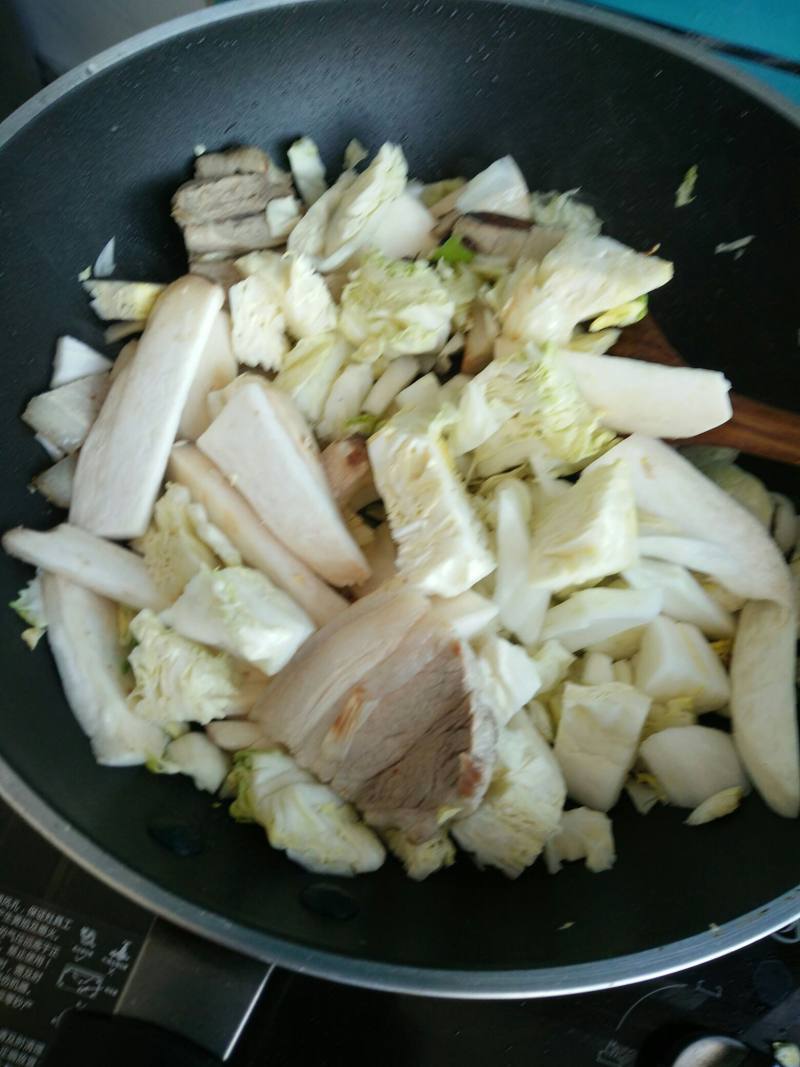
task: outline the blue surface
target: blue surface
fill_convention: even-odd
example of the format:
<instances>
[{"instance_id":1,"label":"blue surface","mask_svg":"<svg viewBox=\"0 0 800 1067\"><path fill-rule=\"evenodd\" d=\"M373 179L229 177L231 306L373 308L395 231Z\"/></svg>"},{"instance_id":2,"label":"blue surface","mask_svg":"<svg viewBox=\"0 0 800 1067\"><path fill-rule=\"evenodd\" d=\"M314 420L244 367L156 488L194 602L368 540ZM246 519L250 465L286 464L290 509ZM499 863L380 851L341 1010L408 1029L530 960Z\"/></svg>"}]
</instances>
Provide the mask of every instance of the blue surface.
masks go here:
<instances>
[{"instance_id":1,"label":"blue surface","mask_svg":"<svg viewBox=\"0 0 800 1067\"><path fill-rule=\"evenodd\" d=\"M796 0L719 0L702 3L697 0L609 0L600 6L658 21L697 33L795 60L800 60L800 3Z\"/></svg>"}]
</instances>

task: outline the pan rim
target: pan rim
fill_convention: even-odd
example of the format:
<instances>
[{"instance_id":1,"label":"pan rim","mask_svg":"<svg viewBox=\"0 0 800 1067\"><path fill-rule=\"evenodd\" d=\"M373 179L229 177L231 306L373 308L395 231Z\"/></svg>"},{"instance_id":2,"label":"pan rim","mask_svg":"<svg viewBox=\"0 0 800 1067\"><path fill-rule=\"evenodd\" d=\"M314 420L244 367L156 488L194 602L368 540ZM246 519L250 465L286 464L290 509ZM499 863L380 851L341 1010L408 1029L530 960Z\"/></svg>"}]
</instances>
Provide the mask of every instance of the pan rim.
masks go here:
<instances>
[{"instance_id":1,"label":"pan rim","mask_svg":"<svg viewBox=\"0 0 800 1067\"><path fill-rule=\"evenodd\" d=\"M241 953L303 973L372 989L432 996L482 999L564 995L622 986L661 977L705 962L744 947L800 919L800 886L715 929L642 952L582 964L528 969L488 970L441 969L385 963L307 947L236 922L182 899L118 860L70 824L43 800L0 754L0 794L17 813L63 853L94 876L144 908L184 928ZM315 0L230 0L226 4L174 19L130 38L90 58L36 94L0 123L0 150L50 106L94 76L158 44L187 32L256 12ZM513 6L526 7L601 26L659 47L708 70L744 91L800 129L800 108L775 90L695 44L670 33L611 12L590 8L565 0L512 0ZM508 0L479 0L487 4Z\"/></svg>"}]
</instances>

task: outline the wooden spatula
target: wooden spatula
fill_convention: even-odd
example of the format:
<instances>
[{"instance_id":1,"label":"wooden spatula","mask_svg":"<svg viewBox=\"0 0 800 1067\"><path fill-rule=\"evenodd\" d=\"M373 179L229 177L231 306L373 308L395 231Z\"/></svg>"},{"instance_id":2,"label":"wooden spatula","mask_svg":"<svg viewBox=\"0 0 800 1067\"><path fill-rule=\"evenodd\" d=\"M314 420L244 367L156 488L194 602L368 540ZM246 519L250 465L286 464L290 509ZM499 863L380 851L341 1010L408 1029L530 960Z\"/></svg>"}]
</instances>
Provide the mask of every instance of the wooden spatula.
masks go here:
<instances>
[{"instance_id":1,"label":"wooden spatula","mask_svg":"<svg viewBox=\"0 0 800 1067\"><path fill-rule=\"evenodd\" d=\"M800 415L732 393L733 416L727 423L688 440L676 443L717 445L734 448L744 453L788 464L800 464ZM610 352L615 355L674 366L687 365L665 336L650 314L639 322L625 328Z\"/></svg>"}]
</instances>

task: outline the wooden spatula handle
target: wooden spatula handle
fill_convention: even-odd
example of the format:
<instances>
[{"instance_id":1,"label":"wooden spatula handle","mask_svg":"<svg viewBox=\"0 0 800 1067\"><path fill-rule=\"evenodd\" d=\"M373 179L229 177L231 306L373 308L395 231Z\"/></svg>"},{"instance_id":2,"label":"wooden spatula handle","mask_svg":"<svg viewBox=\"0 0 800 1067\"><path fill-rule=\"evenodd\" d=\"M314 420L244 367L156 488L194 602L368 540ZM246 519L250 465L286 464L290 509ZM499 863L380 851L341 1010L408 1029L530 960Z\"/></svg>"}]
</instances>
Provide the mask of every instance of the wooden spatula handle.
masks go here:
<instances>
[{"instance_id":1,"label":"wooden spatula handle","mask_svg":"<svg viewBox=\"0 0 800 1067\"><path fill-rule=\"evenodd\" d=\"M733 416L730 421L703 434L679 443L704 444L727 446L748 454L788 464L800 464L800 415L732 393ZM611 352L615 355L674 366L685 366L686 363L670 343L652 317L648 315L638 323L625 328Z\"/></svg>"}]
</instances>

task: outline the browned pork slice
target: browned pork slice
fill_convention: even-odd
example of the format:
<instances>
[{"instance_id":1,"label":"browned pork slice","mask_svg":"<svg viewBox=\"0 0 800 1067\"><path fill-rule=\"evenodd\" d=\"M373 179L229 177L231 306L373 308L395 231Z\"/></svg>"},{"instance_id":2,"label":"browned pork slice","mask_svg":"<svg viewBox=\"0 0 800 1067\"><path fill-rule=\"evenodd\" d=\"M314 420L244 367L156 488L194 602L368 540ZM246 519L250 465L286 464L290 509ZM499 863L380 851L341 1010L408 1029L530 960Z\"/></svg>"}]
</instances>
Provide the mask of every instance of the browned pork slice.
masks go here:
<instances>
[{"instance_id":1,"label":"browned pork slice","mask_svg":"<svg viewBox=\"0 0 800 1067\"><path fill-rule=\"evenodd\" d=\"M262 150L254 146L240 146L223 152L204 153L197 157L195 164L195 176L199 178L219 177L232 174L246 174L257 173L266 174L270 169L275 170L272 166L268 155Z\"/></svg>"},{"instance_id":2,"label":"browned pork slice","mask_svg":"<svg viewBox=\"0 0 800 1067\"><path fill-rule=\"evenodd\" d=\"M305 768L361 809L367 821L379 828L400 828L418 842L432 837L446 819L473 812L484 795L492 770L495 736L492 715L478 688L473 655L467 645L431 613L426 598L404 589L381 590L356 603L311 638L296 657L269 686L250 717L258 720L268 741L285 745Z\"/></svg>"}]
</instances>

